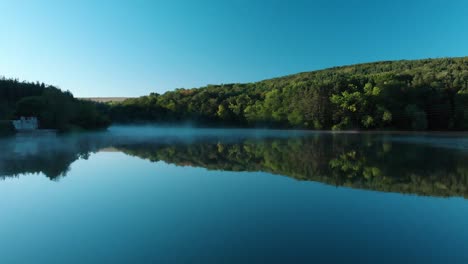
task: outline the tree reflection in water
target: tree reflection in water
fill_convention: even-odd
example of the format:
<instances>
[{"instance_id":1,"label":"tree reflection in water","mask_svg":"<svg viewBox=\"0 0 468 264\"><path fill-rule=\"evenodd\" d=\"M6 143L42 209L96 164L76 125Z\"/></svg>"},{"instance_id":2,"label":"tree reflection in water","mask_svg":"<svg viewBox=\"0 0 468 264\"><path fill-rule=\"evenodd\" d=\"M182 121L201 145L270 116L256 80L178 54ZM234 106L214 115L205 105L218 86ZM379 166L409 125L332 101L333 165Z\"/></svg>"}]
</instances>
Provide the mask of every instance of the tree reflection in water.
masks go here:
<instances>
[{"instance_id":1,"label":"tree reflection in water","mask_svg":"<svg viewBox=\"0 0 468 264\"><path fill-rule=\"evenodd\" d=\"M154 162L160 161L181 166L202 167L211 170L238 171L260 171L287 176L300 180L314 181L339 186L380 191L406 193L433 196L457 196L468 197L468 151L449 147L441 147L431 143L450 142L451 138L426 137L429 141L420 142L421 136L401 136L378 134L350 134L308 133L287 137L264 136L220 137L213 134L207 136L186 138L162 136L150 137L112 136L102 133L69 136L29 137L18 137L1 141L2 151L0 155L0 174L3 178L14 177L28 173L42 173L54 181L66 175L72 163L79 159L87 159L90 154L109 147L129 155Z\"/></svg>"}]
</instances>

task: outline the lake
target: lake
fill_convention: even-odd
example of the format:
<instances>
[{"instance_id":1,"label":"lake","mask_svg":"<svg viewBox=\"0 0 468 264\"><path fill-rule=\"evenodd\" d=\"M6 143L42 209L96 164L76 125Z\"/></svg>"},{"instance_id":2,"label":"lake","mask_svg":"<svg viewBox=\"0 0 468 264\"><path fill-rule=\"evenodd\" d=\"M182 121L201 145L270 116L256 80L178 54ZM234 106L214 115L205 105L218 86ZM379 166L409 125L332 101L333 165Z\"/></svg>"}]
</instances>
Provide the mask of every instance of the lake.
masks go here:
<instances>
[{"instance_id":1,"label":"lake","mask_svg":"<svg viewBox=\"0 0 468 264\"><path fill-rule=\"evenodd\" d=\"M349 133L240 129L204 129L113 126L106 132L67 135L41 134L20 134L12 138L0 139L0 255L2 263L468 263L468 138L466 134L400 133Z\"/></svg>"}]
</instances>

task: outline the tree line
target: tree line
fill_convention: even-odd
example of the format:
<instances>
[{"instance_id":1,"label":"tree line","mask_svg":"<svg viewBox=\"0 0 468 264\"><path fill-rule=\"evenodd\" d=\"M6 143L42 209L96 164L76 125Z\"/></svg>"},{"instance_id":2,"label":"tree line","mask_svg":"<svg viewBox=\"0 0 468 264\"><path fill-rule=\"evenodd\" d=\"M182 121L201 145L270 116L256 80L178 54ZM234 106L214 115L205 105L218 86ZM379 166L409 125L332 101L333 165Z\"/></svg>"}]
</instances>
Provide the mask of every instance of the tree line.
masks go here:
<instances>
[{"instance_id":1,"label":"tree line","mask_svg":"<svg viewBox=\"0 0 468 264\"><path fill-rule=\"evenodd\" d=\"M159 122L191 122L195 124L249 127L264 127L343 130L348 129L448 130L461 130L468 129L468 57L403 61L387 61L332 68L318 71L302 73L253 83L212 85L200 88L186 89L181 88L161 94L156 93L111 104L102 109L115 122L136 122L140 121Z\"/></svg>"}]
</instances>

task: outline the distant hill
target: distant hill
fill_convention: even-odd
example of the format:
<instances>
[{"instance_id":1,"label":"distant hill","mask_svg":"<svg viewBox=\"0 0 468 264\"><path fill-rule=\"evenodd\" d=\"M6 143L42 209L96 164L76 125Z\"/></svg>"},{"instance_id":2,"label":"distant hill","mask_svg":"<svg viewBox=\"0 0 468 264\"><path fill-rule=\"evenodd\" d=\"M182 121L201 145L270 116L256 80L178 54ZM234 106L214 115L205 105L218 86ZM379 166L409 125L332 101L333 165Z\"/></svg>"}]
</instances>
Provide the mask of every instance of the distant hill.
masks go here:
<instances>
[{"instance_id":1,"label":"distant hill","mask_svg":"<svg viewBox=\"0 0 468 264\"><path fill-rule=\"evenodd\" d=\"M77 99L91 101L101 103L122 102L128 99L130 99L133 97L81 97Z\"/></svg>"},{"instance_id":2,"label":"distant hill","mask_svg":"<svg viewBox=\"0 0 468 264\"><path fill-rule=\"evenodd\" d=\"M190 121L195 124L317 129L385 129L408 130L468 130L468 57L417 60L385 61L338 67L286 76L253 83L210 85L201 88L179 89L161 94L153 93L147 96L125 100L112 105L109 111L111 117L114 121L125 122L143 121L170 122Z\"/></svg>"}]
</instances>

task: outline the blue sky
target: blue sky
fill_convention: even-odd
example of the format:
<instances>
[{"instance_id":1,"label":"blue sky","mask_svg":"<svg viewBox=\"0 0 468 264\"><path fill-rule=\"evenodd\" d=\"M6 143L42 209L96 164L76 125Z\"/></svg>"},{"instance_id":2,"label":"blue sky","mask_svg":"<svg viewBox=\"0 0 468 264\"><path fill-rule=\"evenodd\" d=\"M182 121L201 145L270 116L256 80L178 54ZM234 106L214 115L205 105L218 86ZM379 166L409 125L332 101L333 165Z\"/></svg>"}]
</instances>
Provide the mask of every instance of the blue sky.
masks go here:
<instances>
[{"instance_id":1,"label":"blue sky","mask_svg":"<svg viewBox=\"0 0 468 264\"><path fill-rule=\"evenodd\" d=\"M430 0L356 1L293 1L234 0L230 1L196 0L144 1L20 1L10 1L0 0L0 75L21 80L38 81L56 85L65 90L69 90L79 97L98 96L137 96L155 92L159 93L181 87L190 88L209 84L256 81L273 77L334 66L381 60L429 58L468 55L468 1L463 0L441 1Z\"/></svg>"}]
</instances>

